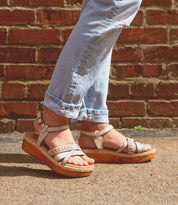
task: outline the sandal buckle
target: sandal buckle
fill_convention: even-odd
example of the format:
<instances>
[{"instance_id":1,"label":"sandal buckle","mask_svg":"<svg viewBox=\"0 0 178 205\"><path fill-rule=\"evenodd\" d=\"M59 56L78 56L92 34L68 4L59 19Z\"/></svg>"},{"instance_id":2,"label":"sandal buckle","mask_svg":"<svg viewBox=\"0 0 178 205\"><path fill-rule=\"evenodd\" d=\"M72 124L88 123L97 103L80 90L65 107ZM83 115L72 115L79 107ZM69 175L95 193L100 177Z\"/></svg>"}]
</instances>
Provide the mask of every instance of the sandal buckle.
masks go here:
<instances>
[{"instance_id":1,"label":"sandal buckle","mask_svg":"<svg viewBox=\"0 0 178 205\"><path fill-rule=\"evenodd\" d=\"M95 138L96 137L99 137L99 131L97 129L94 133Z\"/></svg>"}]
</instances>

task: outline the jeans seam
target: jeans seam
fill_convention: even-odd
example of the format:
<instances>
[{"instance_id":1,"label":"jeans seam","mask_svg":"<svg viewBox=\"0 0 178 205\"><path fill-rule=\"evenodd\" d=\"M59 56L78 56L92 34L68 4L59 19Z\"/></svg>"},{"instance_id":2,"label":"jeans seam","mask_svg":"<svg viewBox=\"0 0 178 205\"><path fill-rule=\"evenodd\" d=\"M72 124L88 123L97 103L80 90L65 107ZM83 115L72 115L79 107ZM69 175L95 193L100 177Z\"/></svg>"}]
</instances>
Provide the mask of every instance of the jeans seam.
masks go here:
<instances>
[{"instance_id":1,"label":"jeans seam","mask_svg":"<svg viewBox=\"0 0 178 205\"><path fill-rule=\"evenodd\" d=\"M102 37L103 36L96 36L95 38L90 40L86 46L85 51L84 49L83 53L80 58L77 66L76 66L78 69L74 69L74 72L78 74L79 73L78 71L79 68L81 71L82 67L84 67L88 61L88 58L91 56L88 54L91 54L93 49L92 47L92 43L94 46L94 42L96 42L99 38L101 41ZM108 14L107 18L105 20L102 25L100 25L101 30L102 28L106 28L111 22L113 18L113 16L115 13L116 8L112 8L110 12L112 13ZM99 32L95 32L95 35L99 35Z\"/></svg>"}]
</instances>

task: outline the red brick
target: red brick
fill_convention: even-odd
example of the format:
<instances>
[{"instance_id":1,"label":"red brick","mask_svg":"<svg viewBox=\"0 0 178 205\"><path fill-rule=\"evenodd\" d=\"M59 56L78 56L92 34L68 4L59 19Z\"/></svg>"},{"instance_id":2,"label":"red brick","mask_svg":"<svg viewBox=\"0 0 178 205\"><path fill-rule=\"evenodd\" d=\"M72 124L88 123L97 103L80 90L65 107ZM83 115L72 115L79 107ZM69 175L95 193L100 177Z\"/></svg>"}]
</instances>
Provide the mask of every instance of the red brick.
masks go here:
<instances>
[{"instance_id":1,"label":"red brick","mask_svg":"<svg viewBox=\"0 0 178 205\"><path fill-rule=\"evenodd\" d=\"M16 121L11 119L0 119L0 133L10 133L14 131L15 129L15 127Z\"/></svg>"},{"instance_id":2,"label":"red brick","mask_svg":"<svg viewBox=\"0 0 178 205\"><path fill-rule=\"evenodd\" d=\"M18 102L18 101L16 102L0 102L0 116L9 116L14 115L12 116L16 115L24 116L28 115L29 116L34 116L34 117L36 116L38 111L39 103L35 102L22 102L24 101Z\"/></svg>"},{"instance_id":3,"label":"red brick","mask_svg":"<svg viewBox=\"0 0 178 205\"><path fill-rule=\"evenodd\" d=\"M19 80L17 79L23 80L21 79L28 80L41 80L50 79L52 75L54 68L51 66L32 66L14 65L8 65L6 68L6 78L9 80Z\"/></svg>"},{"instance_id":4,"label":"red brick","mask_svg":"<svg viewBox=\"0 0 178 205\"><path fill-rule=\"evenodd\" d=\"M129 96L129 85L127 84L119 83L112 81L110 81L109 88L108 94L109 93L108 97L109 99L113 98L111 99L118 98L125 98Z\"/></svg>"},{"instance_id":5,"label":"red brick","mask_svg":"<svg viewBox=\"0 0 178 205\"><path fill-rule=\"evenodd\" d=\"M64 34L64 41L66 42L70 35L73 29L65 29Z\"/></svg>"},{"instance_id":6,"label":"red brick","mask_svg":"<svg viewBox=\"0 0 178 205\"><path fill-rule=\"evenodd\" d=\"M156 118L140 117L123 117L122 120L122 125L121 123L122 128L134 128L136 126L141 125L142 127L151 128L168 128L172 127L172 120L168 118Z\"/></svg>"},{"instance_id":7,"label":"red brick","mask_svg":"<svg viewBox=\"0 0 178 205\"><path fill-rule=\"evenodd\" d=\"M40 0L22 0L24 1L20 0L11 0L11 5L16 6L64 6L64 0L52 0L48 1Z\"/></svg>"},{"instance_id":8,"label":"red brick","mask_svg":"<svg viewBox=\"0 0 178 205\"><path fill-rule=\"evenodd\" d=\"M158 7L167 6L171 6L172 5L172 1L170 0L148 0L150 1L146 0L143 0L142 2L142 6L160 6Z\"/></svg>"},{"instance_id":9,"label":"red brick","mask_svg":"<svg viewBox=\"0 0 178 205\"><path fill-rule=\"evenodd\" d=\"M160 83L159 84L157 88L158 90L158 95L162 97L177 97L178 95L178 83L162 82Z\"/></svg>"},{"instance_id":10,"label":"red brick","mask_svg":"<svg viewBox=\"0 0 178 205\"><path fill-rule=\"evenodd\" d=\"M164 69L163 75L167 77L168 78L178 78L178 64L168 64L165 70Z\"/></svg>"},{"instance_id":11,"label":"red brick","mask_svg":"<svg viewBox=\"0 0 178 205\"><path fill-rule=\"evenodd\" d=\"M154 47L149 47L145 48L144 52L145 56L145 60L152 61L168 61L177 60L178 47L159 46L152 46Z\"/></svg>"},{"instance_id":12,"label":"red brick","mask_svg":"<svg viewBox=\"0 0 178 205\"><path fill-rule=\"evenodd\" d=\"M138 77L140 75L141 71L141 66L137 65L114 65L114 67L111 71L112 75L113 76L117 78L135 77Z\"/></svg>"},{"instance_id":13,"label":"red brick","mask_svg":"<svg viewBox=\"0 0 178 205\"><path fill-rule=\"evenodd\" d=\"M168 13L168 22L169 24L173 24L177 25L178 23L178 10L169 10Z\"/></svg>"},{"instance_id":14,"label":"red brick","mask_svg":"<svg viewBox=\"0 0 178 205\"><path fill-rule=\"evenodd\" d=\"M33 125L34 119L18 119L17 121L16 130L20 132L34 131Z\"/></svg>"},{"instance_id":15,"label":"red brick","mask_svg":"<svg viewBox=\"0 0 178 205\"><path fill-rule=\"evenodd\" d=\"M4 100L5 99L22 99L24 98L24 94L25 86L21 84L8 83L4 83L2 87L2 92Z\"/></svg>"},{"instance_id":16,"label":"red brick","mask_svg":"<svg viewBox=\"0 0 178 205\"><path fill-rule=\"evenodd\" d=\"M178 42L178 28L174 28L176 29L171 29L170 32L170 41L173 42Z\"/></svg>"},{"instance_id":17,"label":"red brick","mask_svg":"<svg viewBox=\"0 0 178 205\"><path fill-rule=\"evenodd\" d=\"M137 62L141 60L142 56L142 48L140 47L133 48L131 47L123 47L125 48L121 47L123 48L115 48L113 49L112 60L114 62Z\"/></svg>"},{"instance_id":18,"label":"red brick","mask_svg":"<svg viewBox=\"0 0 178 205\"><path fill-rule=\"evenodd\" d=\"M32 84L28 86L28 93L27 98L32 99L43 99L45 94L46 88L47 90L48 85L40 84Z\"/></svg>"},{"instance_id":19,"label":"red brick","mask_svg":"<svg viewBox=\"0 0 178 205\"><path fill-rule=\"evenodd\" d=\"M122 43L140 43L160 43L167 42L168 40L167 33L167 29L161 28L146 28L142 29L138 28L127 28L129 29L124 29L121 34L119 38L119 42Z\"/></svg>"},{"instance_id":20,"label":"red brick","mask_svg":"<svg viewBox=\"0 0 178 205\"><path fill-rule=\"evenodd\" d=\"M148 105L148 109L151 114L155 116L177 116L178 114L178 101L149 101Z\"/></svg>"},{"instance_id":21,"label":"red brick","mask_svg":"<svg viewBox=\"0 0 178 205\"><path fill-rule=\"evenodd\" d=\"M148 24L154 25L161 24L176 24L174 25L178 24L178 19L177 17L178 11L174 10L167 10L169 11L163 10L148 10L147 13L147 20Z\"/></svg>"},{"instance_id":22,"label":"red brick","mask_svg":"<svg viewBox=\"0 0 178 205\"><path fill-rule=\"evenodd\" d=\"M20 0L12 0L11 3L14 6L64 6L64 0L52 0L48 1L40 0L22 0L24 1Z\"/></svg>"},{"instance_id":23,"label":"red brick","mask_svg":"<svg viewBox=\"0 0 178 205\"><path fill-rule=\"evenodd\" d=\"M78 4L82 4L82 0L67 0L67 4L71 5Z\"/></svg>"},{"instance_id":24,"label":"red brick","mask_svg":"<svg viewBox=\"0 0 178 205\"><path fill-rule=\"evenodd\" d=\"M14 29L9 31L9 43L14 44L25 44L29 45L34 44L57 44L61 41L59 41L59 36L60 34L59 30L51 29L32 29L34 30L28 29Z\"/></svg>"},{"instance_id":25,"label":"red brick","mask_svg":"<svg viewBox=\"0 0 178 205\"><path fill-rule=\"evenodd\" d=\"M113 125L114 128L121 128L121 123L120 118L116 117L113 117L109 118L109 121L111 125Z\"/></svg>"},{"instance_id":26,"label":"red brick","mask_svg":"<svg viewBox=\"0 0 178 205\"><path fill-rule=\"evenodd\" d=\"M4 10L0 10L0 24L9 25L7 24L12 25L21 25L34 24L35 19L34 15L34 11L30 10L11 10L13 11L5 9Z\"/></svg>"},{"instance_id":27,"label":"red brick","mask_svg":"<svg viewBox=\"0 0 178 205\"><path fill-rule=\"evenodd\" d=\"M80 10L42 10L37 13L38 18L38 22L43 25L72 25L76 24L80 16Z\"/></svg>"},{"instance_id":28,"label":"red brick","mask_svg":"<svg viewBox=\"0 0 178 205\"><path fill-rule=\"evenodd\" d=\"M24 1L20 0L11 0L11 5L14 6L30 6L30 1L32 0L22 0Z\"/></svg>"},{"instance_id":29,"label":"red brick","mask_svg":"<svg viewBox=\"0 0 178 205\"><path fill-rule=\"evenodd\" d=\"M159 60L167 61L169 59L169 55L168 55L170 48L167 46L159 46L153 47L149 46L151 47L146 47L144 51L145 57L146 60L151 61L149 60L156 61L161 61Z\"/></svg>"},{"instance_id":30,"label":"red brick","mask_svg":"<svg viewBox=\"0 0 178 205\"><path fill-rule=\"evenodd\" d=\"M0 50L0 59L1 63L5 62L14 63L31 63L35 62L35 49L33 48L23 48L7 47L1 47Z\"/></svg>"},{"instance_id":31,"label":"red brick","mask_svg":"<svg viewBox=\"0 0 178 205\"><path fill-rule=\"evenodd\" d=\"M7 0L1 0L0 3L1 6L3 6L7 5Z\"/></svg>"},{"instance_id":32,"label":"red brick","mask_svg":"<svg viewBox=\"0 0 178 205\"><path fill-rule=\"evenodd\" d=\"M4 29L0 29L0 44L5 44L6 40L6 30Z\"/></svg>"},{"instance_id":33,"label":"red brick","mask_svg":"<svg viewBox=\"0 0 178 205\"><path fill-rule=\"evenodd\" d=\"M108 101L107 104L109 109L110 117L127 116L144 116L145 114L145 103L141 101L118 101L116 102L112 101Z\"/></svg>"},{"instance_id":34,"label":"red brick","mask_svg":"<svg viewBox=\"0 0 178 205\"><path fill-rule=\"evenodd\" d=\"M33 6L64 6L64 0L52 0L48 1L40 0L31 0L31 3L29 3Z\"/></svg>"},{"instance_id":35,"label":"red brick","mask_svg":"<svg viewBox=\"0 0 178 205\"><path fill-rule=\"evenodd\" d=\"M166 43L168 40L168 33L167 29L163 28L145 28L144 31L144 35L143 42L152 43Z\"/></svg>"},{"instance_id":36,"label":"red brick","mask_svg":"<svg viewBox=\"0 0 178 205\"><path fill-rule=\"evenodd\" d=\"M0 78L4 77L4 70L2 65L0 65Z\"/></svg>"},{"instance_id":37,"label":"red brick","mask_svg":"<svg viewBox=\"0 0 178 205\"><path fill-rule=\"evenodd\" d=\"M133 84L131 87L131 95L135 97L145 97L143 98L153 97L154 95L154 85L152 84L147 84L139 83L141 84L136 83L138 84Z\"/></svg>"},{"instance_id":38,"label":"red brick","mask_svg":"<svg viewBox=\"0 0 178 205\"><path fill-rule=\"evenodd\" d=\"M127 29L123 29L123 30L119 37L119 42L122 43L133 42L131 43L136 42L141 42L143 39L143 30L140 28L125 28Z\"/></svg>"},{"instance_id":39,"label":"red brick","mask_svg":"<svg viewBox=\"0 0 178 205\"><path fill-rule=\"evenodd\" d=\"M42 48L39 50L38 59L40 63L47 63L56 64L58 58L61 51L61 49L55 48Z\"/></svg>"},{"instance_id":40,"label":"red brick","mask_svg":"<svg viewBox=\"0 0 178 205\"><path fill-rule=\"evenodd\" d=\"M162 66L160 65L143 65L142 70L142 75L145 77L159 77L161 75L162 71Z\"/></svg>"},{"instance_id":41,"label":"red brick","mask_svg":"<svg viewBox=\"0 0 178 205\"><path fill-rule=\"evenodd\" d=\"M137 15L136 16L132 22L131 25L142 25L143 23L144 15L143 11L138 11Z\"/></svg>"},{"instance_id":42,"label":"red brick","mask_svg":"<svg viewBox=\"0 0 178 205\"><path fill-rule=\"evenodd\" d=\"M178 55L178 46L174 46L176 47L170 47L169 54L169 59L167 60L173 60L177 61L178 57L177 53Z\"/></svg>"}]
</instances>

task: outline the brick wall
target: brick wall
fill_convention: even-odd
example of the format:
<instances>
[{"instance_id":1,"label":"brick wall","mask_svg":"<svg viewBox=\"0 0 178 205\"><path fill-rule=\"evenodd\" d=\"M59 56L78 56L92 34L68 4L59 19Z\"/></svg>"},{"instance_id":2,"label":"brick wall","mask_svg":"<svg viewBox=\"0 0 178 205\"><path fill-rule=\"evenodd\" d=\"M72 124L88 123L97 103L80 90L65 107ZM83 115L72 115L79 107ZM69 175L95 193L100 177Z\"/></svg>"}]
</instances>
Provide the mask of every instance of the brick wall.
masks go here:
<instances>
[{"instance_id":1,"label":"brick wall","mask_svg":"<svg viewBox=\"0 0 178 205\"><path fill-rule=\"evenodd\" d=\"M117 42L113 51L108 103L112 123L117 127L131 128L137 125L141 125L145 127L171 127L178 126L178 61L178 11L176 7L178 4L178 0L143 0L141 8L130 27L124 29ZM80 13L81 0L0 0L0 132L23 131L31 130L33 120L36 116L39 104L42 100L57 59L60 52L79 17Z\"/></svg>"}]
</instances>

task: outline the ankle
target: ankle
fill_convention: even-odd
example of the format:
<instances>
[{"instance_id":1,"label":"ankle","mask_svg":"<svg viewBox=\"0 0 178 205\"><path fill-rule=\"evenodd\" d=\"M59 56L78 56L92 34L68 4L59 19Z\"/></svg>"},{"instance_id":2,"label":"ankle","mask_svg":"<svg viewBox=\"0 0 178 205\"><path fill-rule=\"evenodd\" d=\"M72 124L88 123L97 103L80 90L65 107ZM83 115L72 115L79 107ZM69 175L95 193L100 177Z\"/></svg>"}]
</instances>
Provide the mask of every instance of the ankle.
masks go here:
<instances>
[{"instance_id":1,"label":"ankle","mask_svg":"<svg viewBox=\"0 0 178 205\"><path fill-rule=\"evenodd\" d=\"M60 126L68 124L69 120L69 119L63 116L61 116L57 114L53 111L49 109L46 107L45 106L42 112L43 116L43 119L45 123L46 124L50 127Z\"/></svg>"},{"instance_id":2,"label":"ankle","mask_svg":"<svg viewBox=\"0 0 178 205\"><path fill-rule=\"evenodd\" d=\"M81 129L87 131L92 132L96 130L102 130L109 126L109 123L100 123L88 121L83 121L81 127Z\"/></svg>"}]
</instances>

